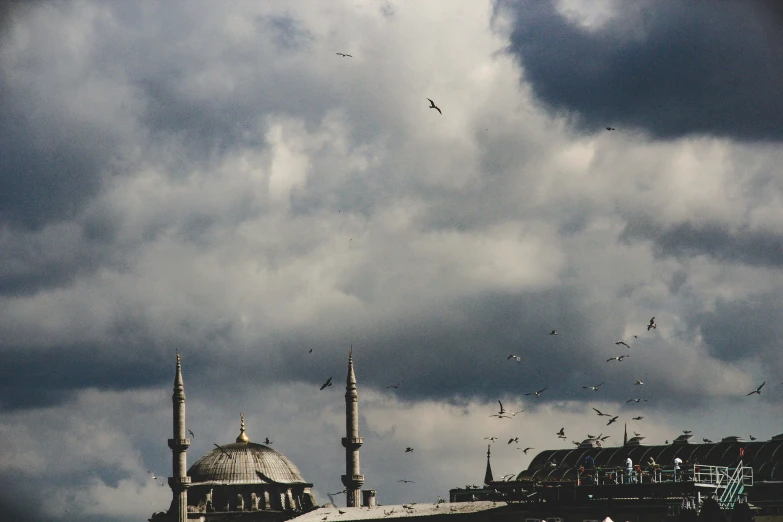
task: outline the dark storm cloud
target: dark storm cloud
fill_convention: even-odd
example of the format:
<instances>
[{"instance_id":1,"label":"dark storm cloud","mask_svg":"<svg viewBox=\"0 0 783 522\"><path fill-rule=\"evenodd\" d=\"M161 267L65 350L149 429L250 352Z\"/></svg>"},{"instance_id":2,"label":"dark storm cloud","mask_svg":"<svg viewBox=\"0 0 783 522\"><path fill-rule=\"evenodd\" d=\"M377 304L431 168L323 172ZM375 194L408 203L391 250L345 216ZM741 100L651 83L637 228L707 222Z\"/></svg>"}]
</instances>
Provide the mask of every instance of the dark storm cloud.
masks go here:
<instances>
[{"instance_id":1,"label":"dark storm cloud","mask_svg":"<svg viewBox=\"0 0 783 522\"><path fill-rule=\"evenodd\" d=\"M620 236L621 242L630 243L636 240L648 240L652 242L654 254L659 258L666 257L685 258L704 255L718 261L741 263L753 266L774 267L783 266L783 236L770 231L745 229L729 230L727 225L715 223L695 224L688 222L667 226L658 224L642 218L637 218L627 224Z\"/></svg>"},{"instance_id":2,"label":"dark storm cloud","mask_svg":"<svg viewBox=\"0 0 783 522\"><path fill-rule=\"evenodd\" d=\"M524 67L524 76L540 100L553 111L568 114L583 131L597 131L611 124L619 129L640 128L660 138L674 138L691 134L708 134L744 140L779 140L783 135L779 122L783 116L783 40L781 36L781 8L773 2L704 2L692 3L641 1L622 4L616 17L595 31L588 31L567 20L557 12L553 2L518 1L499 4L511 7L514 18L510 49Z\"/></svg>"},{"instance_id":3,"label":"dark storm cloud","mask_svg":"<svg viewBox=\"0 0 783 522\"><path fill-rule=\"evenodd\" d=\"M753 296L745 300L726 301L722 299L716 303L714 310L694 314L688 321L692 328L699 328L703 341L708 347L711 355L723 361L734 362L750 358L759 359L771 373L777 374L781 368L779 355L780 347L780 340L783 336L783 324L780 320L783 309L778 295L769 293Z\"/></svg>"}]
</instances>

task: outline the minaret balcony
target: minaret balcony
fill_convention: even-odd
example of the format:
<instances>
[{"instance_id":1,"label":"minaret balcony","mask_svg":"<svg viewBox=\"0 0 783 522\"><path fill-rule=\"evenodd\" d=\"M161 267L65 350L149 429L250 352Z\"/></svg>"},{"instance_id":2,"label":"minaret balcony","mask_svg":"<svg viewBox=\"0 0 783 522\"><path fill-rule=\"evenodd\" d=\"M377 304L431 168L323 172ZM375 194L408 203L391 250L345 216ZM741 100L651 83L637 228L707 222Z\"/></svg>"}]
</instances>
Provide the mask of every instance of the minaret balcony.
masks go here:
<instances>
[{"instance_id":1,"label":"minaret balcony","mask_svg":"<svg viewBox=\"0 0 783 522\"><path fill-rule=\"evenodd\" d=\"M169 486L173 489L185 489L191 485L191 477L187 476L182 477L169 477L168 482Z\"/></svg>"},{"instance_id":2,"label":"minaret balcony","mask_svg":"<svg viewBox=\"0 0 783 522\"><path fill-rule=\"evenodd\" d=\"M168 446L173 450L186 450L191 444L191 440L186 438L187 439L168 439Z\"/></svg>"},{"instance_id":3,"label":"minaret balcony","mask_svg":"<svg viewBox=\"0 0 783 522\"><path fill-rule=\"evenodd\" d=\"M359 488L363 485L365 480L365 476L361 474L357 475L342 475L341 480L344 486L355 489Z\"/></svg>"},{"instance_id":4,"label":"minaret balcony","mask_svg":"<svg viewBox=\"0 0 783 522\"><path fill-rule=\"evenodd\" d=\"M342 444L345 448L350 449L357 449L364 444L363 437L342 437Z\"/></svg>"}]
</instances>

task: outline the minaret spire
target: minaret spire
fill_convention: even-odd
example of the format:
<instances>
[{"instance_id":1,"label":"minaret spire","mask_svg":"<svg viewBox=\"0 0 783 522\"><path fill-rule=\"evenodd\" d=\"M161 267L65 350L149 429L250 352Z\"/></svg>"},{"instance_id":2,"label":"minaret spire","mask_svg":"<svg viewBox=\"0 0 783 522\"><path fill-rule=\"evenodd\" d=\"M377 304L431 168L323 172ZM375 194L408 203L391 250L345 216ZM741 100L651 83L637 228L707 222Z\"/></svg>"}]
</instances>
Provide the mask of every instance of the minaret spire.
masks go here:
<instances>
[{"instance_id":1,"label":"minaret spire","mask_svg":"<svg viewBox=\"0 0 783 522\"><path fill-rule=\"evenodd\" d=\"M487 485L493 482L493 476L490 463L490 445L488 445L487 458L487 463L484 480L484 484Z\"/></svg>"},{"instance_id":2,"label":"minaret spire","mask_svg":"<svg viewBox=\"0 0 783 522\"><path fill-rule=\"evenodd\" d=\"M346 450L346 474L341 477L342 482L346 489L347 507L360 507L360 489L364 482L364 477L360 472L359 448L363 445L363 438L359 436L358 421L358 395L351 347L349 354L348 369L345 398L346 406L346 437L342 438L342 444Z\"/></svg>"},{"instance_id":3,"label":"minaret spire","mask_svg":"<svg viewBox=\"0 0 783 522\"><path fill-rule=\"evenodd\" d=\"M175 515L173 519L177 522L187 522L187 489L190 485L190 479L187 475L186 452L191 442L186 436L186 422L184 386L182 377L180 355L177 353L177 360L172 399L173 413L173 438L168 440L168 444L172 451L172 475L168 481L173 493L172 506Z\"/></svg>"}]
</instances>

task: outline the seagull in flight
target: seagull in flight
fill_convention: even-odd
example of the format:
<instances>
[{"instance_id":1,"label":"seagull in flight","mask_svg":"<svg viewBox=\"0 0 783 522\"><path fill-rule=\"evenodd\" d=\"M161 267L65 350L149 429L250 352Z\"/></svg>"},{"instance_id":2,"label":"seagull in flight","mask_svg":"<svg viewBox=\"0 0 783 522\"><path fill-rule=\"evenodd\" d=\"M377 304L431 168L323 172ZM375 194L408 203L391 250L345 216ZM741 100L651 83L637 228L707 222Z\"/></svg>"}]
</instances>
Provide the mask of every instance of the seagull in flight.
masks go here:
<instances>
[{"instance_id":1,"label":"seagull in flight","mask_svg":"<svg viewBox=\"0 0 783 522\"><path fill-rule=\"evenodd\" d=\"M506 481L506 479L510 478L515 476L515 474L511 473L513 474L508 474L503 476L501 479L501 480Z\"/></svg>"},{"instance_id":2,"label":"seagull in flight","mask_svg":"<svg viewBox=\"0 0 783 522\"><path fill-rule=\"evenodd\" d=\"M649 325L648 323L647 328L648 332L650 329L657 329L657 326L655 322L655 317L652 317L650 320Z\"/></svg>"},{"instance_id":3,"label":"seagull in flight","mask_svg":"<svg viewBox=\"0 0 783 522\"><path fill-rule=\"evenodd\" d=\"M619 362L622 362L625 358L630 357L630 355L626 355L628 354L624 355L612 357L606 360L606 362L609 362L615 360Z\"/></svg>"},{"instance_id":4,"label":"seagull in flight","mask_svg":"<svg viewBox=\"0 0 783 522\"><path fill-rule=\"evenodd\" d=\"M215 443L213 443L222 453L230 459L233 459L233 457L222 448L222 447Z\"/></svg>"},{"instance_id":5,"label":"seagull in flight","mask_svg":"<svg viewBox=\"0 0 783 522\"><path fill-rule=\"evenodd\" d=\"M638 403L643 402L647 402L647 399L637 398L633 398L626 401L626 404L632 402Z\"/></svg>"},{"instance_id":6,"label":"seagull in flight","mask_svg":"<svg viewBox=\"0 0 783 522\"><path fill-rule=\"evenodd\" d=\"M611 127L607 126L606 129L608 131L614 131L617 130L613 127Z\"/></svg>"},{"instance_id":7,"label":"seagull in flight","mask_svg":"<svg viewBox=\"0 0 783 522\"><path fill-rule=\"evenodd\" d=\"M705 438L703 438L703 442L706 443L712 443L713 441L709 439Z\"/></svg>"},{"instance_id":8,"label":"seagull in flight","mask_svg":"<svg viewBox=\"0 0 783 522\"><path fill-rule=\"evenodd\" d=\"M188 429L188 433L192 436L191 437L195 439L195 436L193 432L191 431L193 430Z\"/></svg>"},{"instance_id":9,"label":"seagull in flight","mask_svg":"<svg viewBox=\"0 0 783 522\"><path fill-rule=\"evenodd\" d=\"M436 106L432 99L427 98L427 99L430 103L429 109L430 108L436 109L442 116L442 112L440 108Z\"/></svg>"},{"instance_id":10,"label":"seagull in flight","mask_svg":"<svg viewBox=\"0 0 783 522\"><path fill-rule=\"evenodd\" d=\"M551 335L558 335L558 334L557 330L553 330L548 334Z\"/></svg>"},{"instance_id":11,"label":"seagull in flight","mask_svg":"<svg viewBox=\"0 0 783 522\"><path fill-rule=\"evenodd\" d=\"M519 437L514 437L516 438L511 438L508 442L509 446L512 442L519 442Z\"/></svg>"},{"instance_id":12,"label":"seagull in flight","mask_svg":"<svg viewBox=\"0 0 783 522\"><path fill-rule=\"evenodd\" d=\"M338 52L336 54L344 58L347 57L352 57L352 55Z\"/></svg>"},{"instance_id":13,"label":"seagull in flight","mask_svg":"<svg viewBox=\"0 0 783 522\"><path fill-rule=\"evenodd\" d=\"M641 380L635 380L637 381L633 384L636 385L642 385L645 383Z\"/></svg>"},{"instance_id":14,"label":"seagull in flight","mask_svg":"<svg viewBox=\"0 0 783 522\"><path fill-rule=\"evenodd\" d=\"M494 436L492 437L484 437L484 440L491 440L489 441L493 442L498 440L498 437L494 437Z\"/></svg>"},{"instance_id":15,"label":"seagull in flight","mask_svg":"<svg viewBox=\"0 0 783 522\"><path fill-rule=\"evenodd\" d=\"M507 413L507 411L503 406L501 401L499 399L498 401L500 408L498 412L498 414L502 415L506 413Z\"/></svg>"},{"instance_id":16,"label":"seagull in flight","mask_svg":"<svg viewBox=\"0 0 783 522\"><path fill-rule=\"evenodd\" d=\"M405 483L415 483L414 481L410 480L400 479L402 480L398 480L398 482Z\"/></svg>"},{"instance_id":17,"label":"seagull in flight","mask_svg":"<svg viewBox=\"0 0 783 522\"><path fill-rule=\"evenodd\" d=\"M615 341L615 345L623 345L630 349L630 346L625 342L621 340L616 342Z\"/></svg>"},{"instance_id":18,"label":"seagull in flight","mask_svg":"<svg viewBox=\"0 0 783 522\"><path fill-rule=\"evenodd\" d=\"M612 415L604 413L600 412L601 411L596 408L592 408L598 415L599 416L611 416Z\"/></svg>"},{"instance_id":19,"label":"seagull in flight","mask_svg":"<svg viewBox=\"0 0 783 522\"><path fill-rule=\"evenodd\" d=\"M634 436L639 437L641 436L641 433L634 431L633 434L634 432Z\"/></svg>"},{"instance_id":20,"label":"seagull in flight","mask_svg":"<svg viewBox=\"0 0 783 522\"><path fill-rule=\"evenodd\" d=\"M616 422L619 416L615 416L608 420L607 426L612 424L612 423Z\"/></svg>"},{"instance_id":21,"label":"seagull in flight","mask_svg":"<svg viewBox=\"0 0 783 522\"><path fill-rule=\"evenodd\" d=\"M264 444L268 445L273 444L273 440L272 442L267 436L264 441Z\"/></svg>"},{"instance_id":22,"label":"seagull in flight","mask_svg":"<svg viewBox=\"0 0 783 522\"><path fill-rule=\"evenodd\" d=\"M414 450L414 449L410 447L406 447L405 451L406 453L409 452L413 452Z\"/></svg>"},{"instance_id":23,"label":"seagull in flight","mask_svg":"<svg viewBox=\"0 0 783 522\"><path fill-rule=\"evenodd\" d=\"M683 434L690 434L693 432L690 430L683 430Z\"/></svg>"},{"instance_id":24,"label":"seagull in flight","mask_svg":"<svg viewBox=\"0 0 783 522\"><path fill-rule=\"evenodd\" d=\"M749 439L752 441L758 440L757 439L757 438L751 435L749 435Z\"/></svg>"},{"instance_id":25,"label":"seagull in flight","mask_svg":"<svg viewBox=\"0 0 783 522\"><path fill-rule=\"evenodd\" d=\"M645 417L641 416L636 416L638 417L633 417L632 420L641 420Z\"/></svg>"},{"instance_id":26,"label":"seagull in flight","mask_svg":"<svg viewBox=\"0 0 783 522\"><path fill-rule=\"evenodd\" d=\"M599 440L602 441L606 440L606 439L610 438L610 435L602 436L599 435Z\"/></svg>"},{"instance_id":27,"label":"seagull in flight","mask_svg":"<svg viewBox=\"0 0 783 522\"><path fill-rule=\"evenodd\" d=\"M751 395L756 394L760 395L761 391L761 390L766 383L766 381L765 381L755 390L747 394L746 396L750 396Z\"/></svg>"},{"instance_id":28,"label":"seagull in flight","mask_svg":"<svg viewBox=\"0 0 783 522\"><path fill-rule=\"evenodd\" d=\"M332 377L329 377L327 381L320 387L320 390L324 390L327 387L332 385Z\"/></svg>"},{"instance_id":29,"label":"seagull in flight","mask_svg":"<svg viewBox=\"0 0 783 522\"><path fill-rule=\"evenodd\" d=\"M540 398L541 393L548 389L546 387L538 391L524 394L524 395L528 396L530 395L534 395L537 397L535 398Z\"/></svg>"},{"instance_id":30,"label":"seagull in flight","mask_svg":"<svg viewBox=\"0 0 783 522\"><path fill-rule=\"evenodd\" d=\"M387 386L385 387L387 388L391 388L398 389L403 381L401 381L396 384Z\"/></svg>"},{"instance_id":31,"label":"seagull in flight","mask_svg":"<svg viewBox=\"0 0 783 522\"><path fill-rule=\"evenodd\" d=\"M589 389L594 391L598 391L598 389L604 384L603 382L599 384L594 386L584 386L581 388L585 389Z\"/></svg>"},{"instance_id":32,"label":"seagull in flight","mask_svg":"<svg viewBox=\"0 0 783 522\"><path fill-rule=\"evenodd\" d=\"M564 428L563 426L557 433L558 437L565 437Z\"/></svg>"},{"instance_id":33,"label":"seagull in flight","mask_svg":"<svg viewBox=\"0 0 783 522\"><path fill-rule=\"evenodd\" d=\"M516 449L521 449L525 455L527 455L529 450L536 449L531 447L527 447L523 449L522 448L518 448Z\"/></svg>"},{"instance_id":34,"label":"seagull in flight","mask_svg":"<svg viewBox=\"0 0 783 522\"><path fill-rule=\"evenodd\" d=\"M519 364L521 361L521 357L517 355L511 354L507 357L507 360L515 359Z\"/></svg>"}]
</instances>

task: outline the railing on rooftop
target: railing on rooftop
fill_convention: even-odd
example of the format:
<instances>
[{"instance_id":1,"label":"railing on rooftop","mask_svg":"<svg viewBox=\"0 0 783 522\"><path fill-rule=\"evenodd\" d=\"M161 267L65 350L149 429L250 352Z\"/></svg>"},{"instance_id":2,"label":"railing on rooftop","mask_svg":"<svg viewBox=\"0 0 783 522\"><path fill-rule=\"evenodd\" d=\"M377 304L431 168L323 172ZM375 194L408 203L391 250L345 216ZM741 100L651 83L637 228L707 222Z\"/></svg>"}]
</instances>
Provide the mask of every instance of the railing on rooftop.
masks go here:
<instances>
[{"instance_id":1,"label":"railing on rooftop","mask_svg":"<svg viewBox=\"0 0 783 522\"><path fill-rule=\"evenodd\" d=\"M626 468L596 468L592 470L579 468L578 473L578 485L646 484L674 482L692 482L702 486L713 487L717 489L726 488L735 476L738 484L744 487L753 485L753 471L751 467L743 466L741 461L737 467L701 465L683 466L679 469L672 467L665 467L656 465L641 469L637 468L629 472Z\"/></svg>"}]
</instances>

